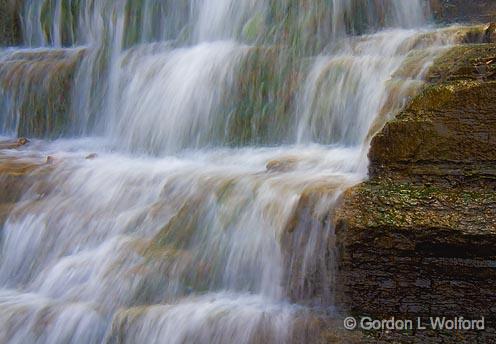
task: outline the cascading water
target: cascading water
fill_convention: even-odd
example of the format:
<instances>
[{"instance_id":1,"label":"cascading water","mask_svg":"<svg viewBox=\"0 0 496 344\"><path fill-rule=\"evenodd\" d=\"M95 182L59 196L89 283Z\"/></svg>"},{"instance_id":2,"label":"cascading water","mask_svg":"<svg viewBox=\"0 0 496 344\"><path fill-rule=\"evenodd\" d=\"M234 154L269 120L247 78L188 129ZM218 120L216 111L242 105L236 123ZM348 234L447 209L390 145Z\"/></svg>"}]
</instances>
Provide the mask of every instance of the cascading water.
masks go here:
<instances>
[{"instance_id":1,"label":"cascading water","mask_svg":"<svg viewBox=\"0 0 496 344\"><path fill-rule=\"evenodd\" d=\"M420 0L352 1L233 0L145 1L78 0L26 0L22 2L23 48L6 48L0 51L0 109L3 134L60 137L54 142L34 141L16 155L41 167L30 174L24 194L9 213L2 230L0 273L0 337L6 343L257 343L312 342L305 327L311 317L335 317L332 209L342 191L367 177L367 147L372 133L397 112L416 88L426 66L443 46L454 43L454 36L440 30L422 29L428 10ZM421 50L418 68L394 76L412 51Z\"/></svg>"}]
</instances>

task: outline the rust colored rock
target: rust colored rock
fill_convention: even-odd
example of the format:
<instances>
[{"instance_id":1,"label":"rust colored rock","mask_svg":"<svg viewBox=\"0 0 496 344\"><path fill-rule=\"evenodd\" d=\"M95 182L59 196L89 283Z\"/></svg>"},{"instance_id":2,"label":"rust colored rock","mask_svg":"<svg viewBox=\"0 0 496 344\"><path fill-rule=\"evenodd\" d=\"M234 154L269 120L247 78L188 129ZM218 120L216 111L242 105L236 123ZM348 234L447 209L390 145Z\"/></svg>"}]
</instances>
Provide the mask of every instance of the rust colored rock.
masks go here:
<instances>
[{"instance_id":1,"label":"rust colored rock","mask_svg":"<svg viewBox=\"0 0 496 344\"><path fill-rule=\"evenodd\" d=\"M23 137L22 137L18 139L17 142L18 145L21 146L25 145L30 142L27 138Z\"/></svg>"},{"instance_id":2,"label":"rust colored rock","mask_svg":"<svg viewBox=\"0 0 496 344\"><path fill-rule=\"evenodd\" d=\"M28 157L16 157L11 154L5 154L4 149L16 149L17 141L0 142L0 226L3 212L2 210L11 209L20 198L24 191L31 186L35 179L41 177L36 172L38 171L43 172L42 166L44 166L41 157L36 158Z\"/></svg>"}]
</instances>

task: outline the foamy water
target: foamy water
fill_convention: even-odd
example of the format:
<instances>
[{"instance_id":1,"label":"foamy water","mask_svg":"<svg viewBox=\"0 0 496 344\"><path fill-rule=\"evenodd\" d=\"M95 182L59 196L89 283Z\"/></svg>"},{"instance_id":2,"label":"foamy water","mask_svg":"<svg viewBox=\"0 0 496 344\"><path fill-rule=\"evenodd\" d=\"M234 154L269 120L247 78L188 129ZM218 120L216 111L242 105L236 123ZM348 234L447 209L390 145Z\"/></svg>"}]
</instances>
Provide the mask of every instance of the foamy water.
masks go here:
<instances>
[{"instance_id":1,"label":"foamy water","mask_svg":"<svg viewBox=\"0 0 496 344\"><path fill-rule=\"evenodd\" d=\"M0 51L0 104L4 136L47 122L45 137L58 128L65 137L51 142L36 139L20 150L4 150L1 154L42 165L43 172L26 176L28 187L10 212L2 229L0 272L0 337L9 343L287 343L306 331L300 319L339 316L339 306L334 301L335 250L332 211L342 192L367 177L367 154L370 137L385 121L393 117L418 88L423 73L442 48L455 42L453 35L425 27L428 14L421 1L386 0L372 4L348 0L299 4L295 10L284 1L168 1L148 0L136 2L93 0L78 5L68 0L50 1L24 1L22 20L26 48ZM62 124L57 117L42 117L51 113L53 89L47 87L61 70L73 74L66 111L71 115ZM416 69L393 77L412 51L424 51Z\"/></svg>"}]
</instances>

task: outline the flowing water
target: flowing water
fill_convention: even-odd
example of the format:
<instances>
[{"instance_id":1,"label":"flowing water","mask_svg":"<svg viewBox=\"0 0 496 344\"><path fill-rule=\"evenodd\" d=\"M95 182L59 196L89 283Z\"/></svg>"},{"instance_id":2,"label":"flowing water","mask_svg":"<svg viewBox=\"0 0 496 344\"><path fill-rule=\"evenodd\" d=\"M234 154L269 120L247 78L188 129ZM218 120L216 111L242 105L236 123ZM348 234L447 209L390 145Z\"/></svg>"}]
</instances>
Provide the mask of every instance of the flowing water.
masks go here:
<instances>
[{"instance_id":1,"label":"flowing water","mask_svg":"<svg viewBox=\"0 0 496 344\"><path fill-rule=\"evenodd\" d=\"M34 140L20 150L2 150L2 160L14 159L40 166L25 177L22 196L8 212L1 234L0 289L0 342L5 343L264 343L313 342L320 333L309 328L314 319L339 318L339 305L335 301L335 253L332 211L342 192L367 177L367 151L371 136L404 105L421 84L421 76L442 48L457 42L455 33L427 27L429 12L423 0L333 1L273 0L149 0L135 1L93 0L23 0L20 7L24 46L0 49L0 121L3 136L25 135L54 140ZM414 58L414 68L402 68Z\"/></svg>"}]
</instances>

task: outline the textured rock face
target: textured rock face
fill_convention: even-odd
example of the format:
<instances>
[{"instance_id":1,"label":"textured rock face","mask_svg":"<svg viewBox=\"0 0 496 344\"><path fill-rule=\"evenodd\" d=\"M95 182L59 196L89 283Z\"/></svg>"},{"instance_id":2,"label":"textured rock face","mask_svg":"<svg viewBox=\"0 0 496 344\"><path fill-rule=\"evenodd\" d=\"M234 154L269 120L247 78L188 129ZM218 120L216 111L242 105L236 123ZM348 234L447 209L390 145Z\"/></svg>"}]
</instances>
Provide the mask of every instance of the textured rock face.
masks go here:
<instances>
[{"instance_id":1,"label":"textured rock face","mask_svg":"<svg viewBox=\"0 0 496 344\"><path fill-rule=\"evenodd\" d=\"M494 20L496 17L496 2L492 0L430 0L430 5L434 16L438 21L447 22L459 21L460 22L481 21L485 22Z\"/></svg>"},{"instance_id":2,"label":"textured rock face","mask_svg":"<svg viewBox=\"0 0 496 344\"><path fill-rule=\"evenodd\" d=\"M66 133L77 120L71 110L71 103L72 89L78 66L84 54L85 49L73 49L47 50L39 49L24 51L6 51L0 55L0 93L3 97L0 101L0 110L4 115L0 123L1 131L21 136L52 137L58 137Z\"/></svg>"},{"instance_id":3,"label":"textured rock face","mask_svg":"<svg viewBox=\"0 0 496 344\"><path fill-rule=\"evenodd\" d=\"M18 8L19 6L17 0L0 0L0 46L10 46L19 44L22 40L20 23L18 15Z\"/></svg>"},{"instance_id":4,"label":"textured rock face","mask_svg":"<svg viewBox=\"0 0 496 344\"><path fill-rule=\"evenodd\" d=\"M430 83L395 120L388 123L383 130L373 139L370 154L372 176L381 176L386 174L404 175L409 178L416 176L424 178L428 176L445 178L450 177L461 178L465 181L473 175L480 179L494 179L496 175L496 168L494 164L496 160L496 104L495 100L496 90L496 44L491 44L461 46L454 48L439 59L428 74L427 79Z\"/></svg>"},{"instance_id":5,"label":"textured rock face","mask_svg":"<svg viewBox=\"0 0 496 344\"><path fill-rule=\"evenodd\" d=\"M23 150L24 146L29 144L26 139L21 139L18 140L0 141L0 226L2 226L9 215L12 215L11 211L16 203L20 201L23 194L33 183L36 178L40 178L52 167L40 158L36 159L29 157L24 157L18 152Z\"/></svg>"},{"instance_id":6,"label":"textured rock face","mask_svg":"<svg viewBox=\"0 0 496 344\"><path fill-rule=\"evenodd\" d=\"M372 141L370 155L370 169L371 179L347 192L337 215L336 235L340 254L339 279L339 297L353 315L370 315L380 319L394 316L410 319L435 316L462 316L468 319L486 318L489 329L482 332L450 333L422 333L422 342L441 342L456 335L460 341L484 342L496 336L494 329L496 322L496 155L496 44L476 44L456 46L438 59L427 75L427 86L396 119L388 123ZM411 342L409 336L394 333L386 335L401 342Z\"/></svg>"},{"instance_id":7,"label":"textured rock face","mask_svg":"<svg viewBox=\"0 0 496 344\"><path fill-rule=\"evenodd\" d=\"M392 314L416 314L420 315L443 314L490 317L496 303L496 210L496 197L494 190L431 186L412 183L401 183L381 180L377 182L371 181L350 191L346 196L346 204L341 214L344 218L338 227L338 238L344 249L343 256L348 276L353 278L345 282L354 286L350 288L353 310L385 316Z\"/></svg>"}]
</instances>

